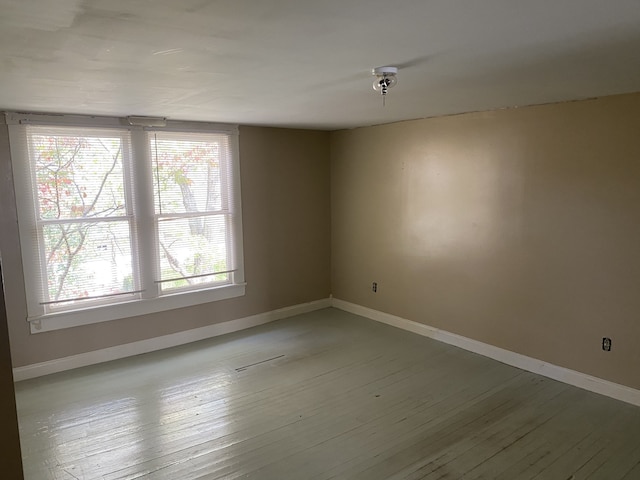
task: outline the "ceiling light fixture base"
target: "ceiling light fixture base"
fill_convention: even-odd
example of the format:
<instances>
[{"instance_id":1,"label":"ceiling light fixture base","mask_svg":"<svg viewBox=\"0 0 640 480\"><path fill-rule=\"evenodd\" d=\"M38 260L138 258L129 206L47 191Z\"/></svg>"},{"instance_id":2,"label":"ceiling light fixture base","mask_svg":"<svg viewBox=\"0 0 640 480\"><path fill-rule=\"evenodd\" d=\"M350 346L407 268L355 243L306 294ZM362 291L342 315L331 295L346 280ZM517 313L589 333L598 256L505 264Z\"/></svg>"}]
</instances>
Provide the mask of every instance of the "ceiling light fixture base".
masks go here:
<instances>
[{"instance_id":1,"label":"ceiling light fixture base","mask_svg":"<svg viewBox=\"0 0 640 480\"><path fill-rule=\"evenodd\" d=\"M398 68L391 66L384 66L380 67L372 68L372 73L376 78L373 82L373 89L381 94L383 98L383 106L385 103L385 99L389 89L397 84L397 78Z\"/></svg>"}]
</instances>

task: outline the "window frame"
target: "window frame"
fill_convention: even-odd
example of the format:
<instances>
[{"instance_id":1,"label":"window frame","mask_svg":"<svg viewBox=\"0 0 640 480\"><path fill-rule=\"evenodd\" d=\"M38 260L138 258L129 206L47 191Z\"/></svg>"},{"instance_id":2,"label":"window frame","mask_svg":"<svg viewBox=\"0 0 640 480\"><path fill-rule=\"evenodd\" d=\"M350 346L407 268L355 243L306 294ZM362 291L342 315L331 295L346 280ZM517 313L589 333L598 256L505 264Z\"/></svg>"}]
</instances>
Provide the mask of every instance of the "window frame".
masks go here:
<instances>
[{"instance_id":1,"label":"window frame","mask_svg":"<svg viewBox=\"0 0 640 480\"><path fill-rule=\"evenodd\" d=\"M244 295L245 291L241 203L238 130L237 125L199 122L167 121L166 127L147 127L130 125L126 118L104 117L92 117L77 115L26 114L7 112L5 116L9 130L11 155L16 195L16 202L27 302L27 318L31 334L137 316L212 302ZM85 305L78 308L45 313L37 295L41 274L39 264L34 252L40 253L38 237L32 233L36 225L36 202L33 190L34 180L27 144L26 125L79 128L122 129L129 131L131 151L129 159L123 157L123 169L132 175L124 182L130 184L132 204L125 207L133 214L132 260L139 265L139 280L142 292L97 305ZM155 131L228 135L230 160L232 205L231 232L225 240L232 243L235 272L230 274L230 283L191 289L183 289L162 293L157 278L157 228L154 204L153 175L148 136ZM153 248L141 249L139 245L153 245Z\"/></svg>"}]
</instances>

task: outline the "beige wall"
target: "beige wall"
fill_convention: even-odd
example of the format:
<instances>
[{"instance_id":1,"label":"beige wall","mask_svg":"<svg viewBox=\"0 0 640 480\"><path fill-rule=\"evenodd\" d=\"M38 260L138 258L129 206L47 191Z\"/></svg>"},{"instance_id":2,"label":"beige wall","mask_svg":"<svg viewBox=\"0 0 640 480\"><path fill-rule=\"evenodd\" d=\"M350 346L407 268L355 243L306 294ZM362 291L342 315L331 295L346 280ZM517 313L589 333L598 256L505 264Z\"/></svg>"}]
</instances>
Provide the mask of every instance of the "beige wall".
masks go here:
<instances>
[{"instance_id":1,"label":"beige wall","mask_svg":"<svg viewBox=\"0 0 640 480\"><path fill-rule=\"evenodd\" d=\"M332 290L334 297L407 318L523 354L640 389L640 235L640 93L579 102L420 120L332 133L331 140L332 216ZM612 337L613 349L608 353L601 350L602 336ZM378 294L370 292L373 280L379 283Z\"/></svg>"},{"instance_id":2,"label":"beige wall","mask_svg":"<svg viewBox=\"0 0 640 480\"><path fill-rule=\"evenodd\" d=\"M6 280L8 320L14 366L21 366L204 326L268 311L283 307L328 297L330 293L330 217L328 132L248 127L240 127L240 139L246 293L244 297L155 314L39 334L30 335L26 319L25 296L9 158L6 143L6 126L0 132L0 185L2 203L0 207L0 248L3 253Z\"/></svg>"}]
</instances>

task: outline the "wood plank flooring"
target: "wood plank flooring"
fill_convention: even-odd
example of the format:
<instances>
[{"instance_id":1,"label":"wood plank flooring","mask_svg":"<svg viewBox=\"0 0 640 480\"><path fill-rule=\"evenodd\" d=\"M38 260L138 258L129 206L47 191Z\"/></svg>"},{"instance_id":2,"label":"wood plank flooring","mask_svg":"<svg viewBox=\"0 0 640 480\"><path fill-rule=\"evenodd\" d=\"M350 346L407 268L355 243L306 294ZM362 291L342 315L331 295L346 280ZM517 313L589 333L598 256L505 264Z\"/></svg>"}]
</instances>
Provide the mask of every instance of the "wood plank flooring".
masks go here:
<instances>
[{"instance_id":1,"label":"wood plank flooring","mask_svg":"<svg viewBox=\"0 0 640 480\"><path fill-rule=\"evenodd\" d=\"M331 308L182 347L17 383L17 400L25 473L27 480L218 479L412 479L591 480L640 479L640 408L556 382L444 344Z\"/></svg>"}]
</instances>

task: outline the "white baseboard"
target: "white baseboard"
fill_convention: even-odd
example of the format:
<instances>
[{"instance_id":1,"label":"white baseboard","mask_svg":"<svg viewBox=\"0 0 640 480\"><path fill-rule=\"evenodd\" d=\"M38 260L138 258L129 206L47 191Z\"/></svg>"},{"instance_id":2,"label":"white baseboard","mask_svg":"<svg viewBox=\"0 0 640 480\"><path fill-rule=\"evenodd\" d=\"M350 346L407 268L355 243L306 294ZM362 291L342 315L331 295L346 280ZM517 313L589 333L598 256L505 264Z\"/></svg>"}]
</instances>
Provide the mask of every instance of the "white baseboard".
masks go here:
<instances>
[{"instance_id":1,"label":"white baseboard","mask_svg":"<svg viewBox=\"0 0 640 480\"><path fill-rule=\"evenodd\" d=\"M332 297L331 302L333 307L430 338L491 358L506 364L584 389L635 405L640 407L640 390L635 389L552 364L520 354L423 324L338 299Z\"/></svg>"},{"instance_id":2,"label":"white baseboard","mask_svg":"<svg viewBox=\"0 0 640 480\"><path fill-rule=\"evenodd\" d=\"M255 315L163 336L116 346L35 364L13 368L14 381L19 381L68 370L159 350L242 330L292 316L330 307L331 299L327 298L311 302L292 306Z\"/></svg>"}]
</instances>

